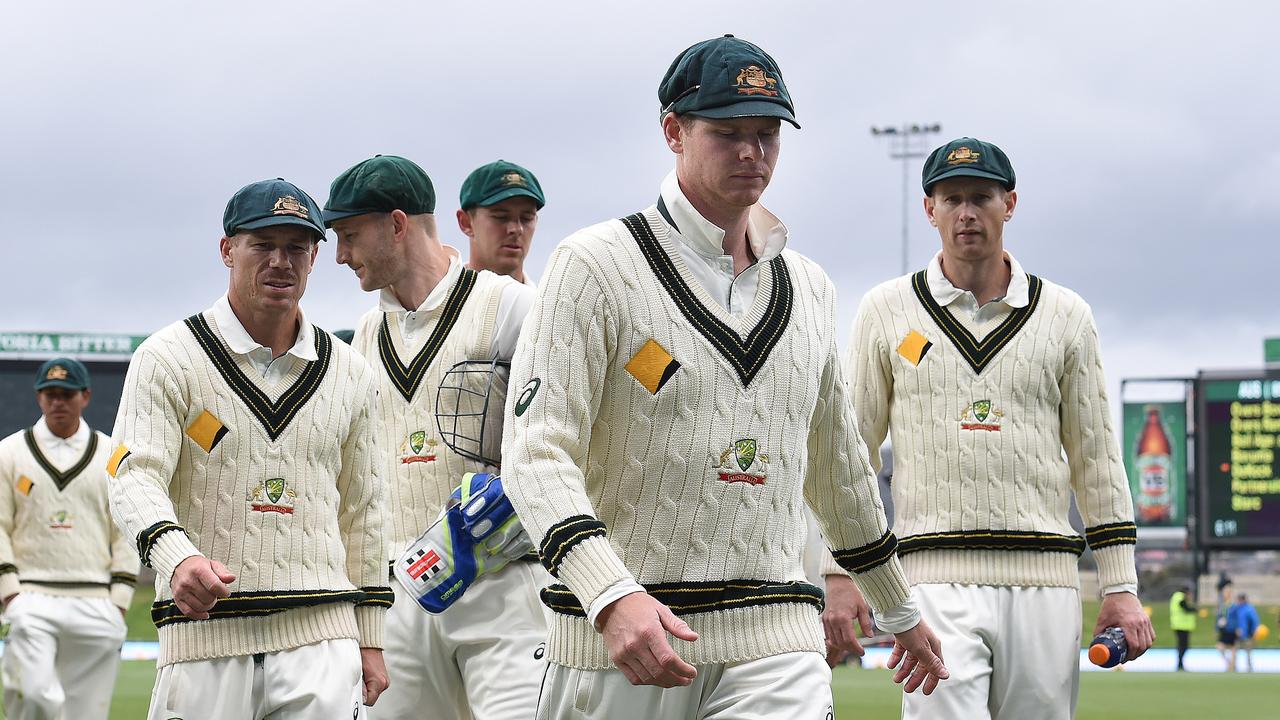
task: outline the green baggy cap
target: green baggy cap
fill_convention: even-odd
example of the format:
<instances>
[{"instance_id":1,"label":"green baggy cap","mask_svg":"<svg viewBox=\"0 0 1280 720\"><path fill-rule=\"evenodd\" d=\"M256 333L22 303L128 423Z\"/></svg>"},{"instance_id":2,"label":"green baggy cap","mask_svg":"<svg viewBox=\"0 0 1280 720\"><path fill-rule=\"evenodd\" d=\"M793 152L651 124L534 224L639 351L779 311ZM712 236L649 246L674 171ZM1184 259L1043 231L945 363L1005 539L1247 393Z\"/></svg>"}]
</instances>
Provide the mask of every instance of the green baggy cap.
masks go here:
<instances>
[{"instance_id":1,"label":"green baggy cap","mask_svg":"<svg viewBox=\"0 0 1280 720\"><path fill-rule=\"evenodd\" d=\"M952 141L934 150L925 161L922 173L922 184L925 195L931 194L932 187L940 180L958 176L970 176L991 179L1000 182L1006 190L1013 191L1016 181L1014 171L1005 153L993 144L968 137L963 137Z\"/></svg>"},{"instance_id":2,"label":"green baggy cap","mask_svg":"<svg viewBox=\"0 0 1280 720\"><path fill-rule=\"evenodd\" d=\"M349 217L373 213L389 213L398 209L409 215L434 214L436 197L432 181L421 167L406 158L390 155L378 155L353 166L337 177L331 185L329 197L324 207L323 218L325 227L331 227L335 221Z\"/></svg>"},{"instance_id":3,"label":"green baggy cap","mask_svg":"<svg viewBox=\"0 0 1280 720\"><path fill-rule=\"evenodd\" d=\"M777 64L772 57L756 45L729 35L698 43L686 49L676 57L660 83L658 95L663 116L669 112L719 119L742 117L778 117L799 128L792 102Z\"/></svg>"},{"instance_id":4,"label":"green baggy cap","mask_svg":"<svg viewBox=\"0 0 1280 720\"><path fill-rule=\"evenodd\" d=\"M243 187L235 193L229 201L224 212L223 227L225 235L229 237L242 230L252 230L273 226L291 224L300 225L312 231L322 240L326 237L319 206L307 193L295 185L281 178L252 183Z\"/></svg>"},{"instance_id":5,"label":"green baggy cap","mask_svg":"<svg viewBox=\"0 0 1280 720\"><path fill-rule=\"evenodd\" d=\"M545 197L537 179L530 171L519 165L501 159L480 167L470 173L462 185L460 193L460 206L464 211L478 206L487 207L512 197L527 196L534 200L538 209L545 206Z\"/></svg>"},{"instance_id":6,"label":"green baggy cap","mask_svg":"<svg viewBox=\"0 0 1280 720\"><path fill-rule=\"evenodd\" d=\"M48 361L41 365L37 372L34 387L37 391L51 387L57 387L77 391L85 390L90 388L90 378L87 368L80 362L71 358L59 357Z\"/></svg>"}]
</instances>

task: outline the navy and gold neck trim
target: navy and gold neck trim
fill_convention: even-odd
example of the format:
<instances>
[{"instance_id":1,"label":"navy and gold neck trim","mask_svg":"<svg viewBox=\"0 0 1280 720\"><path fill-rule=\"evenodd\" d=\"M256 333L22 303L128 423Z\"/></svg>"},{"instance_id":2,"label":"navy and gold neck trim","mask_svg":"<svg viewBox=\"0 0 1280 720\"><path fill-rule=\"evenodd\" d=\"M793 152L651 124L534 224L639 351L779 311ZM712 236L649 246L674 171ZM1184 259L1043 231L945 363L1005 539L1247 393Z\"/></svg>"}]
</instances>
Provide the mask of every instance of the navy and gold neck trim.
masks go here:
<instances>
[{"instance_id":1,"label":"navy and gold neck trim","mask_svg":"<svg viewBox=\"0 0 1280 720\"><path fill-rule=\"evenodd\" d=\"M33 428L27 428L23 433L26 444L37 463L53 480L60 492L89 465L97 449L98 439L96 432L90 432L90 437L84 454L72 467L65 471L60 471L44 456L35 438Z\"/></svg>"},{"instance_id":2,"label":"navy and gold neck trim","mask_svg":"<svg viewBox=\"0 0 1280 720\"><path fill-rule=\"evenodd\" d=\"M226 346L219 340L201 313L184 320L221 376L259 421L273 442L281 435L298 412L315 394L330 364L332 348L328 334L319 328L315 328L315 348L319 359L307 363L300 377L273 403L266 394L245 375Z\"/></svg>"},{"instance_id":3,"label":"navy and gold neck trim","mask_svg":"<svg viewBox=\"0 0 1280 720\"><path fill-rule=\"evenodd\" d=\"M772 280L768 301L763 316L744 339L711 312L701 303L661 246L647 220L641 212L621 219L636 241L650 267L683 315L735 369L744 387L750 384L781 337L790 320L794 296L787 265L781 254L769 261Z\"/></svg>"},{"instance_id":4,"label":"navy and gold neck trim","mask_svg":"<svg viewBox=\"0 0 1280 720\"><path fill-rule=\"evenodd\" d=\"M980 341L952 315L948 309L938 304L929 291L926 272L922 270L913 276L911 281L914 294L934 321L965 359L976 374L980 374L1001 350L1008 345L1035 311L1041 296L1043 283L1038 277L1028 274L1028 305L1014 309L1004 321Z\"/></svg>"},{"instance_id":5,"label":"navy and gold neck trim","mask_svg":"<svg viewBox=\"0 0 1280 720\"><path fill-rule=\"evenodd\" d=\"M463 267L443 306L439 320L425 344L406 367L395 350L386 313L384 312L378 336L378 346L380 359L393 384L406 401L410 401L424 378L426 373L458 319L465 304L477 281L478 272Z\"/></svg>"}]
</instances>

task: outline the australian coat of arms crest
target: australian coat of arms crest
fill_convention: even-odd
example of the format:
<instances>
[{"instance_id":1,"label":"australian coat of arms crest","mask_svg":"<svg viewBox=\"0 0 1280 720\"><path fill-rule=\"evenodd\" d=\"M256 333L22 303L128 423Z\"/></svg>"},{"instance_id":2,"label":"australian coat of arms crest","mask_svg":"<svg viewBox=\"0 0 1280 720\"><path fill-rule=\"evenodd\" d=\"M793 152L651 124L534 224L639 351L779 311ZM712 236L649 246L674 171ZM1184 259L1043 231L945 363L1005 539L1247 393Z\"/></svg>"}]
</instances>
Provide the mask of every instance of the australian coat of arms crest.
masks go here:
<instances>
[{"instance_id":1,"label":"australian coat of arms crest","mask_svg":"<svg viewBox=\"0 0 1280 720\"><path fill-rule=\"evenodd\" d=\"M739 439L723 452L712 466L717 472L718 480L731 483L741 482L756 485L763 485L767 478L766 472L770 457L759 451L757 439Z\"/></svg>"}]
</instances>

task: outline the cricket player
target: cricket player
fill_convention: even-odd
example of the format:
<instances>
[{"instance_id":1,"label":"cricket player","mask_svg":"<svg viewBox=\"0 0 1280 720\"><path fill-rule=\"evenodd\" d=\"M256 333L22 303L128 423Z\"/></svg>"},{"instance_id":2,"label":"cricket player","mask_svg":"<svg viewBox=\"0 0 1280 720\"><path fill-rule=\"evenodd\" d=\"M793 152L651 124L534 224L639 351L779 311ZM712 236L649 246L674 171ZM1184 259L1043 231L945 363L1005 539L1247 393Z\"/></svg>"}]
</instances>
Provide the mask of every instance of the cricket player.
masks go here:
<instances>
[{"instance_id":1,"label":"cricket player","mask_svg":"<svg viewBox=\"0 0 1280 720\"><path fill-rule=\"evenodd\" d=\"M534 286L524 272L524 262L530 249L537 223L539 211L546 205L543 190L534 174L522 166L503 160L499 160L480 167L470 173L460 189L460 207L456 215L460 230L471 240L467 267L476 270L488 270L499 275L507 275L526 285Z\"/></svg>"},{"instance_id":2,"label":"cricket player","mask_svg":"<svg viewBox=\"0 0 1280 720\"><path fill-rule=\"evenodd\" d=\"M112 448L108 437L91 429L81 416L91 399L90 376L83 363L63 357L47 361L37 371L34 388L42 416L35 424L0 441L0 596L4 604L4 622L10 625L3 660L4 707L6 718L31 720L68 718L106 720L125 635L124 615L131 601L139 565L129 540L113 525L108 508L106 462Z\"/></svg>"},{"instance_id":3,"label":"cricket player","mask_svg":"<svg viewBox=\"0 0 1280 720\"><path fill-rule=\"evenodd\" d=\"M224 212L220 257L230 271L229 290L213 306L150 336L133 355L125 381L110 461L112 513L157 576L152 618L159 629L160 653L150 712L151 720L360 718L388 684L381 650L385 614L392 601L385 565L383 480L377 429L377 379L366 362L342 342L308 322L299 305L324 232L319 208L301 188L280 179L252 183L235 192Z\"/></svg>"},{"instance_id":4,"label":"cricket player","mask_svg":"<svg viewBox=\"0 0 1280 720\"><path fill-rule=\"evenodd\" d=\"M942 639L952 677L927 703L904 697L905 718L1072 718L1077 697L1080 638L1077 559L1087 544L1095 551L1104 597L1094 631L1117 625L1126 631L1130 659L1140 656L1153 642L1153 630L1136 596L1135 529L1129 489L1111 422L1096 328L1088 305L1074 292L1029 273L1004 249L1003 230L1016 208L1015 174L1007 157L995 144L962 137L934 150L923 169L924 209L941 236L942 248L925 270L885 282L867 293L859 309L846 362L861 434L868 447L879 447L889 431L893 439L895 527L904 568L919 596L925 617ZM1087 528L1082 538L1069 525L1068 510L1073 493Z\"/></svg>"},{"instance_id":5,"label":"cricket player","mask_svg":"<svg viewBox=\"0 0 1280 720\"><path fill-rule=\"evenodd\" d=\"M534 291L510 278L464 267L455 251L438 240L433 183L423 169L406 158L386 155L363 160L334 179L324 211L325 223L338 234L337 261L352 268L365 291L379 291L378 305L359 320L352 346L373 364L380 385L385 474L388 479L391 511L386 557L393 561L436 520L453 490L468 472L493 471L495 464L462 456L445 443L435 415L439 385L446 371L461 361L510 360L523 319L533 302ZM411 718L498 720L525 718L536 700L544 665L546 622L536 594L549 580L531 556L477 579L445 613L430 615L396 582L396 601L387 620L387 661L393 684L370 717L400 720Z\"/></svg>"},{"instance_id":6,"label":"cricket player","mask_svg":"<svg viewBox=\"0 0 1280 720\"><path fill-rule=\"evenodd\" d=\"M775 60L754 44L729 36L697 43L678 55L660 84L661 127L677 168L662 182L657 203L636 214L580 230L556 248L514 360L503 447L506 489L556 583L541 594L553 614L538 718L829 718L833 703L819 612L823 592L802 579L806 505L812 506L843 567L853 572L883 622L911 654L897 675L927 692L946 674L935 638L919 617L898 561L839 366L834 327L835 289L818 265L787 248L787 228L759 203L779 154L781 121L796 124L791 100Z\"/></svg>"}]
</instances>

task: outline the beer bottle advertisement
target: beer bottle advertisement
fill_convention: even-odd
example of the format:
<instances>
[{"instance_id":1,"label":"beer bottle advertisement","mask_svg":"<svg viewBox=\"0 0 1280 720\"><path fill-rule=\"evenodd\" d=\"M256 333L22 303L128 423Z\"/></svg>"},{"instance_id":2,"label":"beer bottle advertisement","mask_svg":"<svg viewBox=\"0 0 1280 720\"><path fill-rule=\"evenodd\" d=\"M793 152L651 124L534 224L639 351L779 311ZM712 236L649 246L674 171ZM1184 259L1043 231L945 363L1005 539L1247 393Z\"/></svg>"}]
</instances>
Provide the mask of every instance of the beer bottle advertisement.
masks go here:
<instances>
[{"instance_id":1,"label":"beer bottle advertisement","mask_svg":"<svg viewBox=\"0 0 1280 720\"><path fill-rule=\"evenodd\" d=\"M1185 403L1178 402L1125 403L1123 415L1125 464L1134 503L1135 519L1139 527L1180 527L1186 525L1186 422Z\"/></svg>"}]
</instances>

